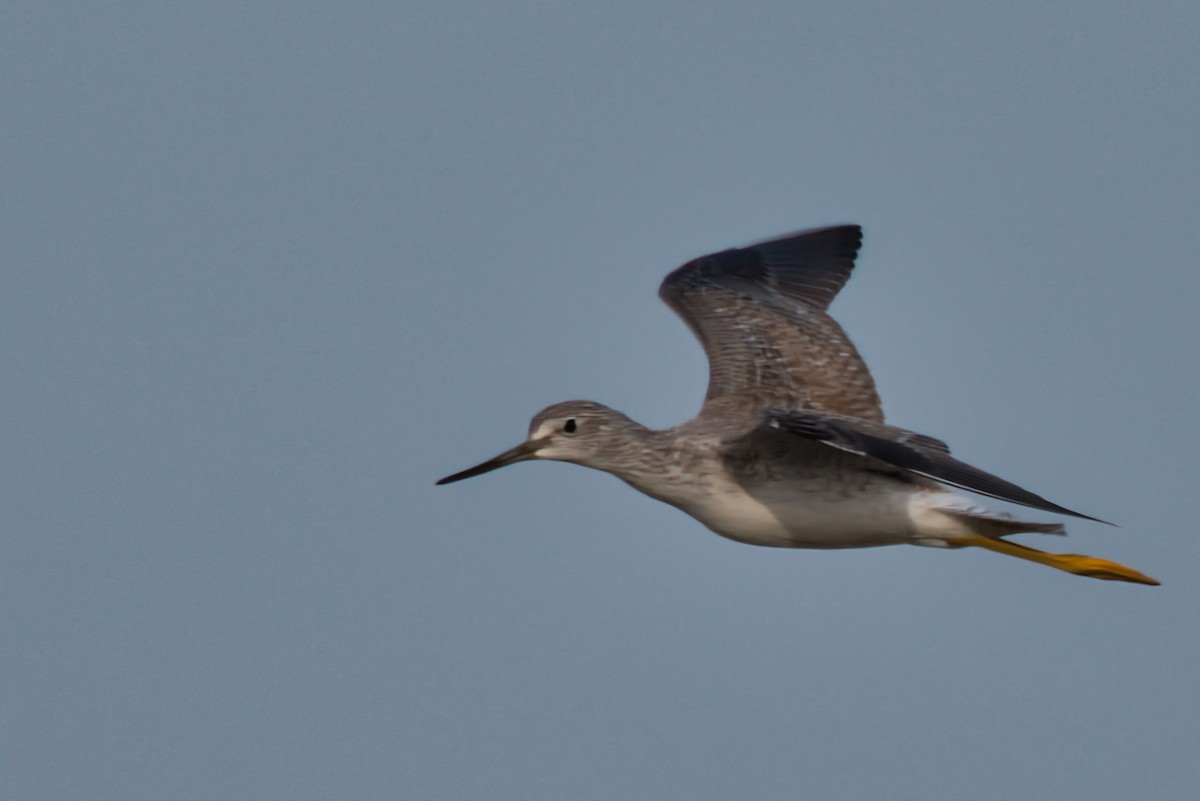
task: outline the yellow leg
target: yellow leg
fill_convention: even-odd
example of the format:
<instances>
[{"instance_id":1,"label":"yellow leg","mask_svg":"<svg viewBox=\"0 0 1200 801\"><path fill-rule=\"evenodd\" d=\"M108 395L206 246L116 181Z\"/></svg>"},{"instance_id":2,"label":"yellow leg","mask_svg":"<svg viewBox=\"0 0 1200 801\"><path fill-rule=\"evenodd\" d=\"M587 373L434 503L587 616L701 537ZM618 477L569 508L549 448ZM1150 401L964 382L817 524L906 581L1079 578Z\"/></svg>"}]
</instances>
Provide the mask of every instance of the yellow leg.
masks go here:
<instances>
[{"instance_id":1,"label":"yellow leg","mask_svg":"<svg viewBox=\"0 0 1200 801\"><path fill-rule=\"evenodd\" d=\"M1108 560L1076 554L1061 554L1044 552L1005 540L971 534L957 537L952 541L956 545L980 547L992 551L1045 565L1077 575L1101 579L1123 581L1158 586L1160 582L1133 569Z\"/></svg>"}]
</instances>

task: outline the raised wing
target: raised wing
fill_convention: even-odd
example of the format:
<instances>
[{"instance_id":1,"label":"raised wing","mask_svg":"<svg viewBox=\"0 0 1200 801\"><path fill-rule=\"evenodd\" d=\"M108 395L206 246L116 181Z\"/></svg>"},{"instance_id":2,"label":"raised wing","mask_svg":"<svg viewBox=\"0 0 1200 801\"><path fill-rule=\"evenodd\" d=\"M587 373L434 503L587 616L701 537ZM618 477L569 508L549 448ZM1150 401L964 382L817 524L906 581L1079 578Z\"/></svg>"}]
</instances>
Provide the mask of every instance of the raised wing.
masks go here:
<instances>
[{"instance_id":1,"label":"raised wing","mask_svg":"<svg viewBox=\"0 0 1200 801\"><path fill-rule=\"evenodd\" d=\"M861 228L852 224L797 233L746 247L726 250L690 261L668 275L660 287L660 297L683 318L706 351L710 373L703 413L726 408L758 410L769 407L822 410L882 422L883 415L872 377L849 338L825 310L848 279L861 243Z\"/></svg>"},{"instance_id":2,"label":"raised wing","mask_svg":"<svg viewBox=\"0 0 1200 801\"><path fill-rule=\"evenodd\" d=\"M1030 507L1099 522L1106 522L1058 505L1030 491L954 458L946 444L940 440L889 425L816 412L781 410L770 410L764 414L765 427L790 435L816 441L954 486L992 497Z\"/></svg>"}]
</instances>

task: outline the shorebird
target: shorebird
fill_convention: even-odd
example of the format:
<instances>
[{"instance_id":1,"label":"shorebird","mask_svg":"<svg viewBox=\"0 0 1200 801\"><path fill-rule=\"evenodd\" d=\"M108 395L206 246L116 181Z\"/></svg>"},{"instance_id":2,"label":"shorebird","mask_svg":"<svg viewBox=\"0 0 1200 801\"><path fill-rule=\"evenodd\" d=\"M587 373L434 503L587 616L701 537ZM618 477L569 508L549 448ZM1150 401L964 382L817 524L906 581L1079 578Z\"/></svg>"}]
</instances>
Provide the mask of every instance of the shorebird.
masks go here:
<instances>
[{"instance_id":1,"label":"shorebird","mask_svg":"<svg viewBox=\"0 0 1200 801\"><path fill-rule=\"evenodd\" d=\"M545 459L569 462L609 472L647 495L679 508L718 534L742 543L775 547L834 549L906 544L946 548L978 547L1092 578L1156 585L1160 582L1126 566L1095 557L1040 551L1003 539L1017 533L1065 534L1062 524L1021 521L983 507L951 486L1040 510L1100 522L954 458L944 441L886 424L873 379L849 337L826 310L850 276L863 237L859 226L844 225L800 232L694 259L670 273L660 285L660 298L684 320L707 352L709 384L699 415L681 425L663 430L648 429L619 412L592 401L569 401L549 406L533 416L525 442L479 465L441 479L440 486L525 460Z\"/></svg>"}]
</instances>

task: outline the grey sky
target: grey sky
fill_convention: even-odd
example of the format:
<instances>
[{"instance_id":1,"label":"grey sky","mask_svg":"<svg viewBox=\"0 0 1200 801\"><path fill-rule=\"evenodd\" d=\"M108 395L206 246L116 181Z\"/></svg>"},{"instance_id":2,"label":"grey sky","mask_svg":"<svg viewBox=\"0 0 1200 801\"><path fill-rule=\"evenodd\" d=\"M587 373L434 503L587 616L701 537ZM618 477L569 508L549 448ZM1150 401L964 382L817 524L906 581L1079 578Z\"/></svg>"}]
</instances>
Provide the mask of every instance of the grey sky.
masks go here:
<instances>
[{"instance_id":1,"label":"grey sky","mask_svg":"<svg viewBox=\"0 0 1200 801\"><path fill-rule=\"evenodd\" d=\"M1200 10L1190 3L664 3L516 4L8 4L0 31L0 146L5 532L0 571L0 797L8 799L731 799L1194 799L1199 780L1196 485L1200 474L1196 348ZM705 386L703 353L654 293L664 273L696 254L835 221L866 227L857 273L833 307L873 369L891 421L947 440L964 459L1122 528L1069 521L1070 539L1040 544L1119 560L1163 580L1161 589L1089 581L991 554L898 548L826 553L741 547L596 472L563 465L524 465L436 490L432 481L517 443L537 409L565 398L595 398L649 425L670 425L694 414Z\"/></svg>"}]
</instances>

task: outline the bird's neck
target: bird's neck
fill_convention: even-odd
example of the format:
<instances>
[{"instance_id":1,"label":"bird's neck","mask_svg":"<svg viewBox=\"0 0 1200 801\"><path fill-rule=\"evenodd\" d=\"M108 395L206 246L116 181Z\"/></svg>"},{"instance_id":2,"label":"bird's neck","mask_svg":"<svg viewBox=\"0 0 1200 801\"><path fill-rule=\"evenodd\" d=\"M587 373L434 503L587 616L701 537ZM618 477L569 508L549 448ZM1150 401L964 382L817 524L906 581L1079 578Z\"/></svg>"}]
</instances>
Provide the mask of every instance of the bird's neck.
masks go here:
<instances>
[{"instance_id":1,"label":"bird's neck","mask_svg":"<svg viewBox=\"0 0 1200 801\"><path fill-rule=\"evenodd\" d=\"M657 499L670 501L675 486L681 478L684 459L672 430L653 430L635 424L638 430L632 430L629 437L624 439L620 445L603 454L590 465L616 476L640 491Z\"/></svg>"}]
</instances>

